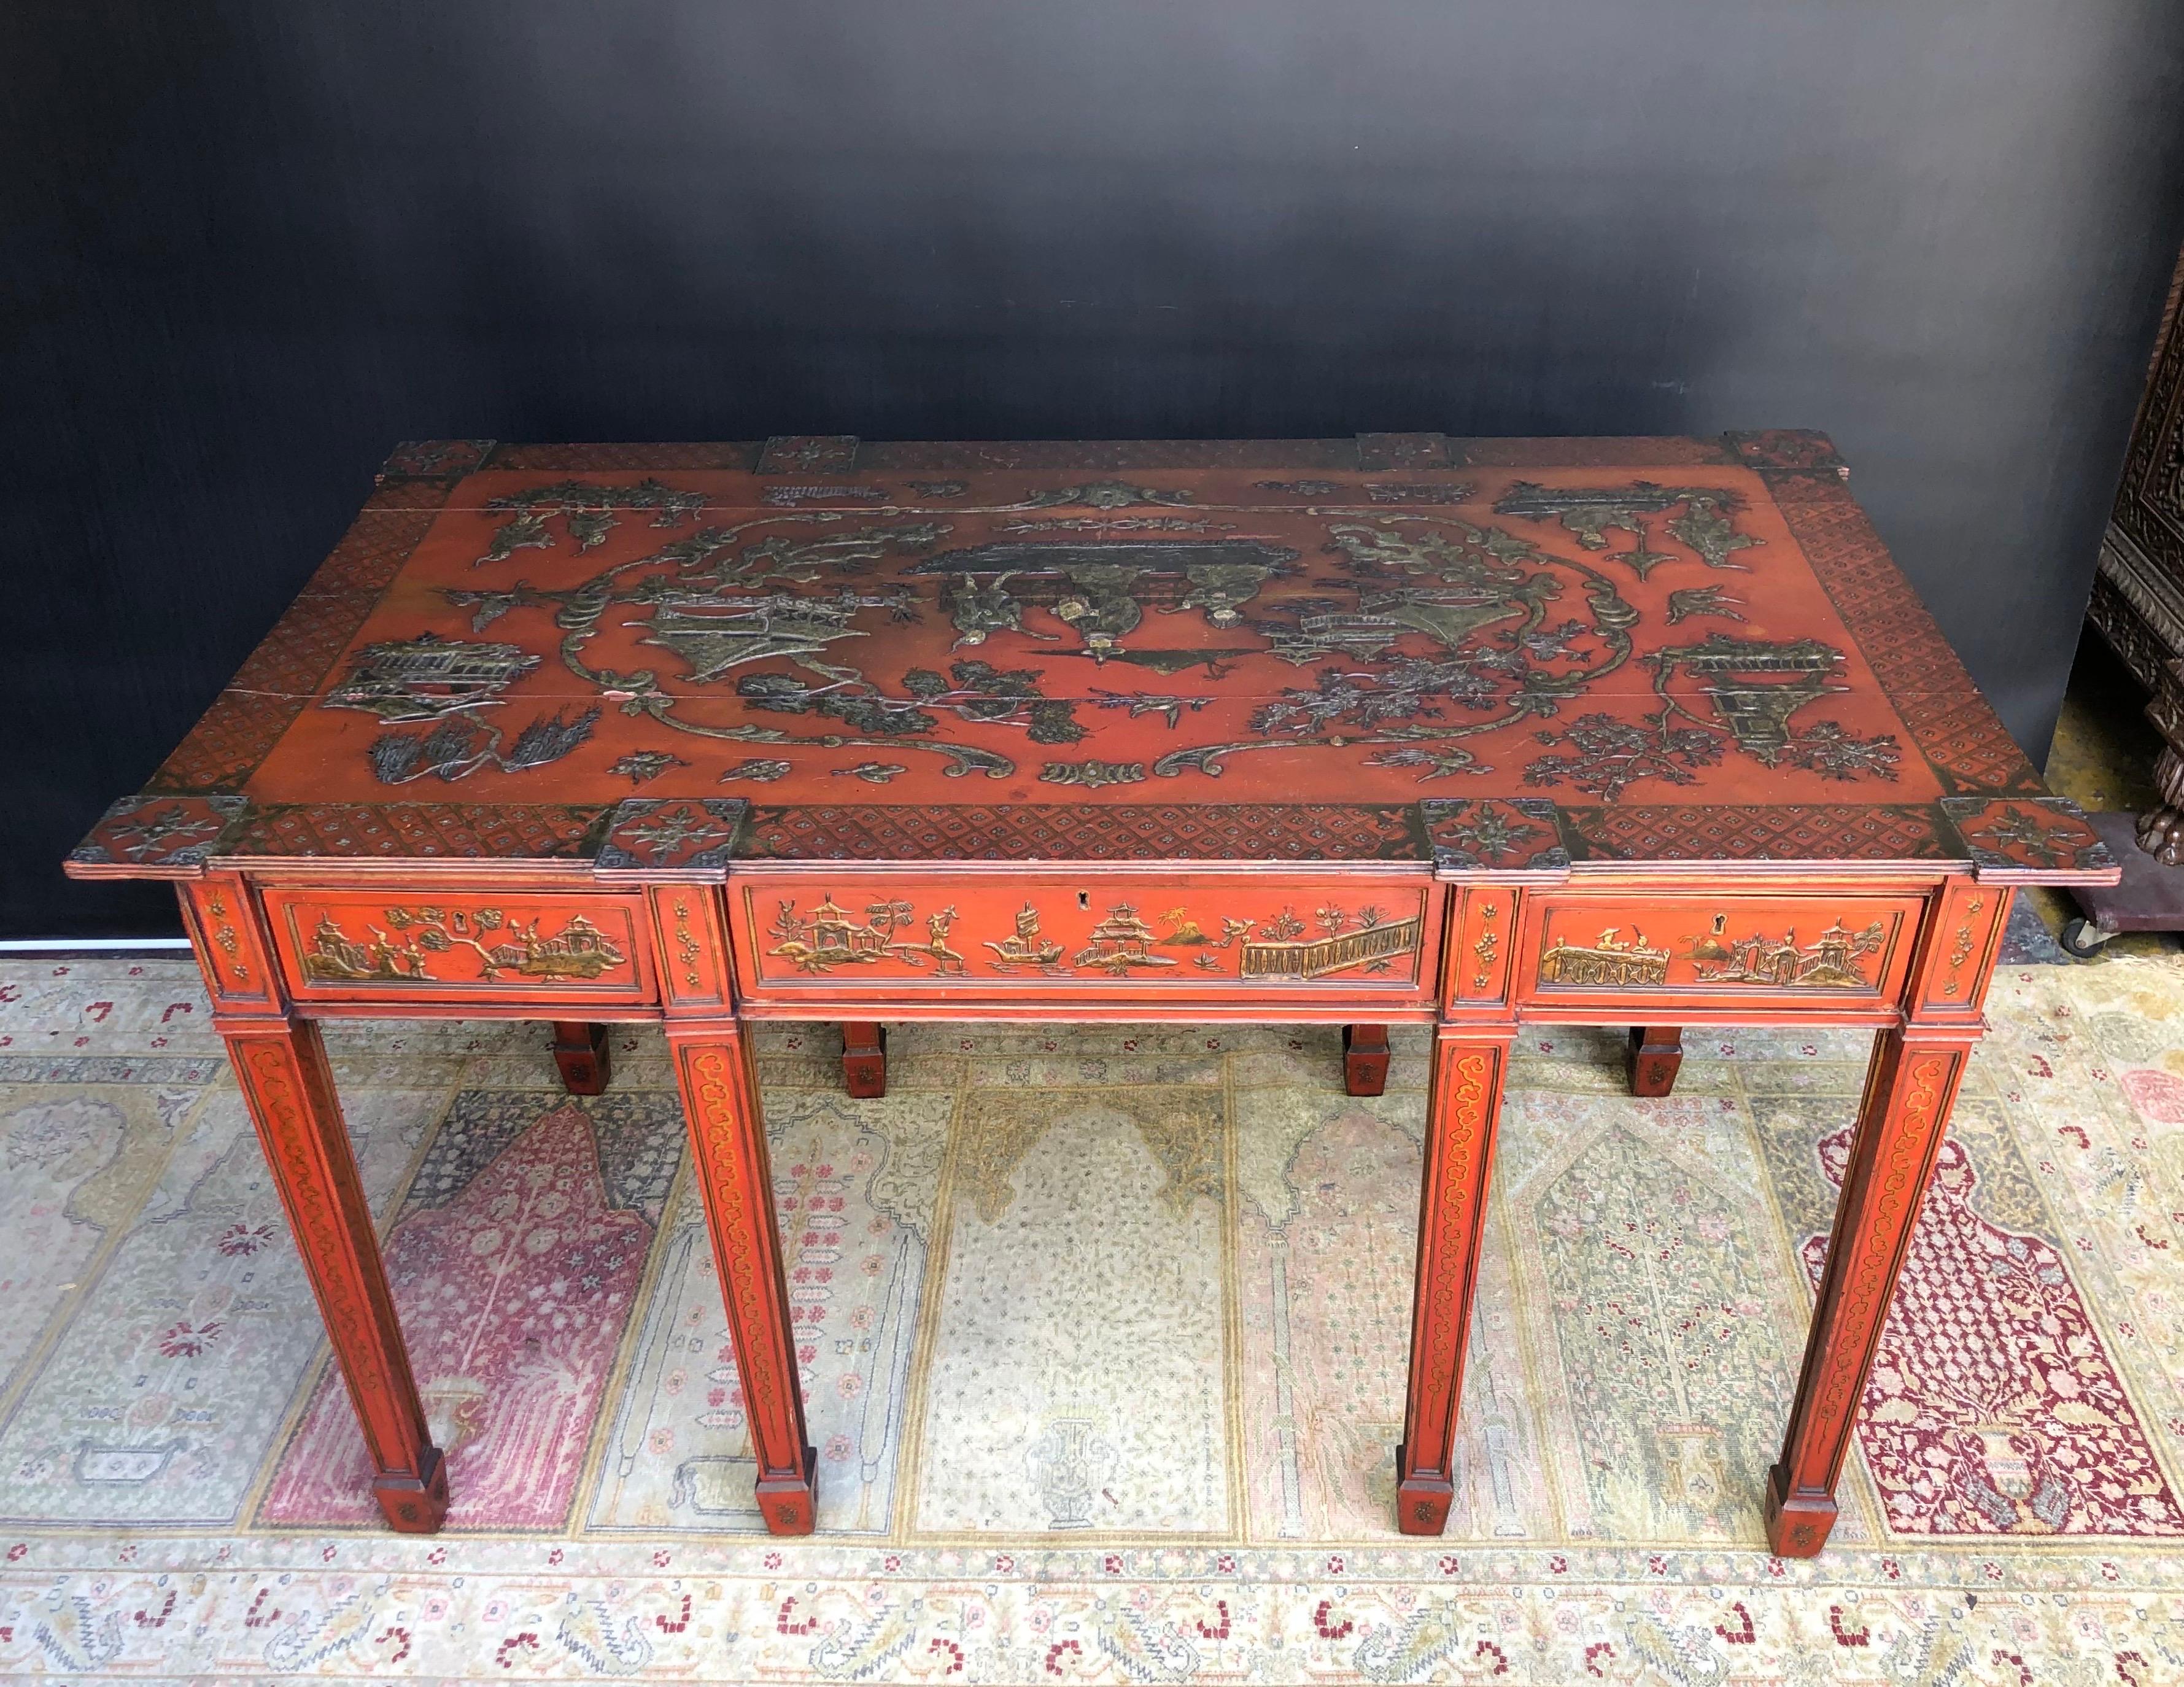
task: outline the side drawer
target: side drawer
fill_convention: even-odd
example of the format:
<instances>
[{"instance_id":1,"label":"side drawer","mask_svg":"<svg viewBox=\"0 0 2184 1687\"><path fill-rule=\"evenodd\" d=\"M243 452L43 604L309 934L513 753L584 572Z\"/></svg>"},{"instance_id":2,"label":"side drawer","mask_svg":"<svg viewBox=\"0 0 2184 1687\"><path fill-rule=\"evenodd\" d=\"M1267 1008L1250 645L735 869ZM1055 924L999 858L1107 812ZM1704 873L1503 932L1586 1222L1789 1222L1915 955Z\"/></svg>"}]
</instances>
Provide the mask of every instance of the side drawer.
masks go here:
<instances>
[{"instance_id":1,"label":"side drawer","mask_svg":"<svg viewBox=\"0 0 2184 1687\"><path fill-rule=\"evenodd\" d=\"M655 999L642 897L607 894L570 893L406 896L393 891L274 888L263 894L268 921L289 989L297 999L398 1000L521 999L531 995L631 1005Z\"/></svg>"},{"instance_id":2,"label":"side drawer","mask_svg":"<svg viewBox=\"0 0 2184 1687\"><path fill-rule=\"evenodd\" d=\"M1702 1013L1714 1001L1762 1005L1808 1005L1818 997L1876 1004L1900 999L1926 901L1920 895L1701 894L1674 892L1654 895L1552 893L1528 899L1515 988L1519 1004L1561 1006L1613 1005L1618 1012L1664 1011L1685 1005Z\"/></svg>"},{"instance_id":3,"label":"side drawer","mask_svg":"<svg viewBox=\"0 0 2184 1687\"><path fill-rule=\"evenodd\" d=\"M756 999L821 994L944 995L961 999L1082 999L1156 993L1184 999L1321 999L1415 1005L1430 1000L1438 955L1441 889L1424 880L1321 882L1213 877L1167 881L1093 873L1079 877L821 877L756 875L731 879L730 903L740 991Z\"/></svg>"}]
</instances>

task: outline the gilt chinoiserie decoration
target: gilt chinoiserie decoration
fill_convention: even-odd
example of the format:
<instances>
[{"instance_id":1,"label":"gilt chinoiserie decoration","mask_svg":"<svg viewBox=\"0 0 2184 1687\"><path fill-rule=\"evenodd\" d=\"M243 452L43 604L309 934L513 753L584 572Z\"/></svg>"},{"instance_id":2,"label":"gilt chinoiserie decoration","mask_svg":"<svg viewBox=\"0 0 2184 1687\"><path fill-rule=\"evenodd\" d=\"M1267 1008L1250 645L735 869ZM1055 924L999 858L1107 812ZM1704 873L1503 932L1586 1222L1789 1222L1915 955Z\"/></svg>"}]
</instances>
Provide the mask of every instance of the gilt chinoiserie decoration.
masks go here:
<instances>
[{"instance_id":1,"label":"gilt chinoiserie decoration","mask_svg":"<svg viewBox=\"0 0 2184 1687\"><path fill-rule=\"evenodd\" d=\"M1684 1019L1867 1027L1880 1040L1781 1461L1752 1512L1780 1552L1819 1551L1865 1372L2019 884L2104 882L2114 871L2082 816L2043 791L1857 509L1834 448L1818 435L1765 431L1708 439L1485 441L1423 435L1222 443L866 444L844 436L661 447L532 447L440 441L398 449L346 539L148 788L114 804L68 864L79 876L172 878L396 1528L437 1528L448 1497L315 1028L345 1013L543 1017L571 1088L610 1083L601 1022L665 1022L750 1419L755 1502L770 1528L796 1533L819 1522L748 1027L766 1017L838 1021L853 1093L884 1090L886 1022L930 1018L1290 1020L1343 1025L1346 1083L1376 1094L1396 1022L1434 1027L1410 1385L1395 1483L1401 1528L1437 1532L1461 1480L1455 1423L1507 1051L1528 1020L1631 1026L1635 1086L1666 1093Z\"/></svg>"}]
</instances>

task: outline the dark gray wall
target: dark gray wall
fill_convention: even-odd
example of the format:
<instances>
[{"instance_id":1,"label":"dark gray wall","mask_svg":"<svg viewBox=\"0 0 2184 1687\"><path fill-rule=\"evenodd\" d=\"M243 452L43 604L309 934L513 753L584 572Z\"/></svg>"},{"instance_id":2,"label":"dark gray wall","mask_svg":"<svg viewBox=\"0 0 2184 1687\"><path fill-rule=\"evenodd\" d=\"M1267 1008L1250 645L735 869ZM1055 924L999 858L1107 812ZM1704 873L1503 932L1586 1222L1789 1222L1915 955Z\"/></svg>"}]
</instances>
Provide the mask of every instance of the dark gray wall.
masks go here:
<instances>
[{"instance_id":1,"label":"dark gray wall","mask_svg":"<svg viewBox=\"0 0 2184 1687\"><path fill-rule=\"evenodd\" d=\"M2163 290L2184 228L2184 8L2171 0L1287 0L1287 3L548 3L13 4L0 12L0 328L9 742L0 760L0 931L40 935L172 929L163 894L65 885L53 864L109 798L133 788L184 731L337 537L397 437L714 438L824 431L883 437L1676 431L1801 425L1833 432L1880 526L2017 734L2037 755L2050 733Z\"/></svg>"}]
</instances>

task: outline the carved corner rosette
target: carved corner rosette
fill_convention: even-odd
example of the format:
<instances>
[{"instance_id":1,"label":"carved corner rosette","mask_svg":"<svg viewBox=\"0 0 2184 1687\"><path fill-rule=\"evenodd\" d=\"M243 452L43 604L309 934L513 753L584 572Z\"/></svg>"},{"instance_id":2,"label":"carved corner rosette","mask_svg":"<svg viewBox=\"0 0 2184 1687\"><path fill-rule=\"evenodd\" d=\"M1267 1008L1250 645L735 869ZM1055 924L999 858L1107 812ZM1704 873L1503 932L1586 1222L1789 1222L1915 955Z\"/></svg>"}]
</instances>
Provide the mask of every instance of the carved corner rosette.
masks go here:
<instances>
[{"instance_id":1,"label":"carved corner rosette","mask_svg":"<svg viewBox=\"0 0 2184 1687\"><path fill-rule=\"evenodd\" d=\"M1562 833L1557 805L1540 799L1426 799L1417 805L1437 877L1476 878L1488 876L1528 882L1557 882L1568 877L1572 858Z\"/></svg>"},{"instance_id":2,"label":"carved corner rosette","mask_svg":"<svg viewBox=\"0 0 2184 1687\"><path fill-rule=\"evenodd\" d=\"M595 876L610 882L723 877L744 828L749 805L740 799L629 799L614 810L594 860Z\"/></svg>"},{"instance_id":3,"label":"carved corner rosette","mask_svg":"<svg viewBox=\"0 0 2184 1687\"><path fill-rule=\"evenodd\" d=\"M1938 804L1961 841L1963 856L1972 863L1975 877L1983 883L2059 885L2114 883L2121 874L2119 865L2078 805L2064 797L1945 797Z\"/></svg>"},{"instance_id":4,"label":"carved corner rosette","mask_svg":"<svg viewBox=\"0 0 2184 1687\"><path fill-rule=\"evenodd\" d=\"M198 877L248 810L248 799L238 794L219 793L182 795L146 793L119 799L111 805L67 858L66 869L72 877L183 878Z\"/></svg>"}]
</instances>

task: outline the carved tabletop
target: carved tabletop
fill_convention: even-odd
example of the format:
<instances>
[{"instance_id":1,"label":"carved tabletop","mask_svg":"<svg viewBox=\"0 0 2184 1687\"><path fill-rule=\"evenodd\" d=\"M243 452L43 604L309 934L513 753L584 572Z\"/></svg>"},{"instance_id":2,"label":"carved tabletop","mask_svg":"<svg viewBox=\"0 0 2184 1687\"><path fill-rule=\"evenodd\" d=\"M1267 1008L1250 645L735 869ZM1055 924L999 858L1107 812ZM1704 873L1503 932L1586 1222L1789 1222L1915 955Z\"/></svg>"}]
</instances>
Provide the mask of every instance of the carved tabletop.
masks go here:
<instances>
[{"instance_id":1,"label":"carved tabletop","mask_svg":"<svg viewBox=\"0 0 2184 1687\"><path fill-rule=\"evenodd\" d=\"M1506 1052L1523 1019L1634 1025L1633 1083L1665 1094L1685 1016L1869 1026L1884 1035L1837 1225L1806 1371L1767 1511L1778 1551L1817 1551L1870 1347L1978 1018L2014 884L2108 882L2115 869L2081 815L2046 793L1874 534L1823 436L1776 431L1704 439L1482 441L1412 434L1256 443L864 444L845 437L651 448L419 443L398 450L349 533L146 790L114 805L69 863L78 876L173 878L346 1371L396 1527L433 1528L446 1500L312 1022L338 1013L495 1013L551 1018L571 1085L606 1081L600 1020L662 1019L673 1047L751 1409L756 1498L769 1528L810 1528L814 1501L744 1022L762 1016L841 1019L851 1087L878 1094L893 1017L1252 1017L1345 1023L1353 1088L1384 1072L1387 1022L1435 1027L1418 1308L1399 1492L1406 1530L1438 1529L1454 1482L1462 1351Z\"/></svg>"},{"instance_id":2,"label":"carved tabletop","mask_svg":"<svg viewBox=\"0 0 2184 1687\"><path fill-rule=\"evenodd\" d=\"M1497 865L1562 848L1575 860L1966 860L1983 848L2038 867L2063 864L2077 841L1871 532L1821 437L1774 434L1719 440L1452 442L1434 435L1256 445L883 446L814 438L758 447L518 448L443 442L398 453L351 533L192 735L151 780L143 796L93 834L77 861L142 871L210 849L242 857L562 857L595 850L594 823L627 798L748 802L738 855L822 860L1013 856L1237 860L1418 851L1421 799L1459 805L1430 841ZM616 847L665 860L705 811L682 803ZM1219 822L1192 810L1272 810Z\"/></svg>"}]
</instances>

